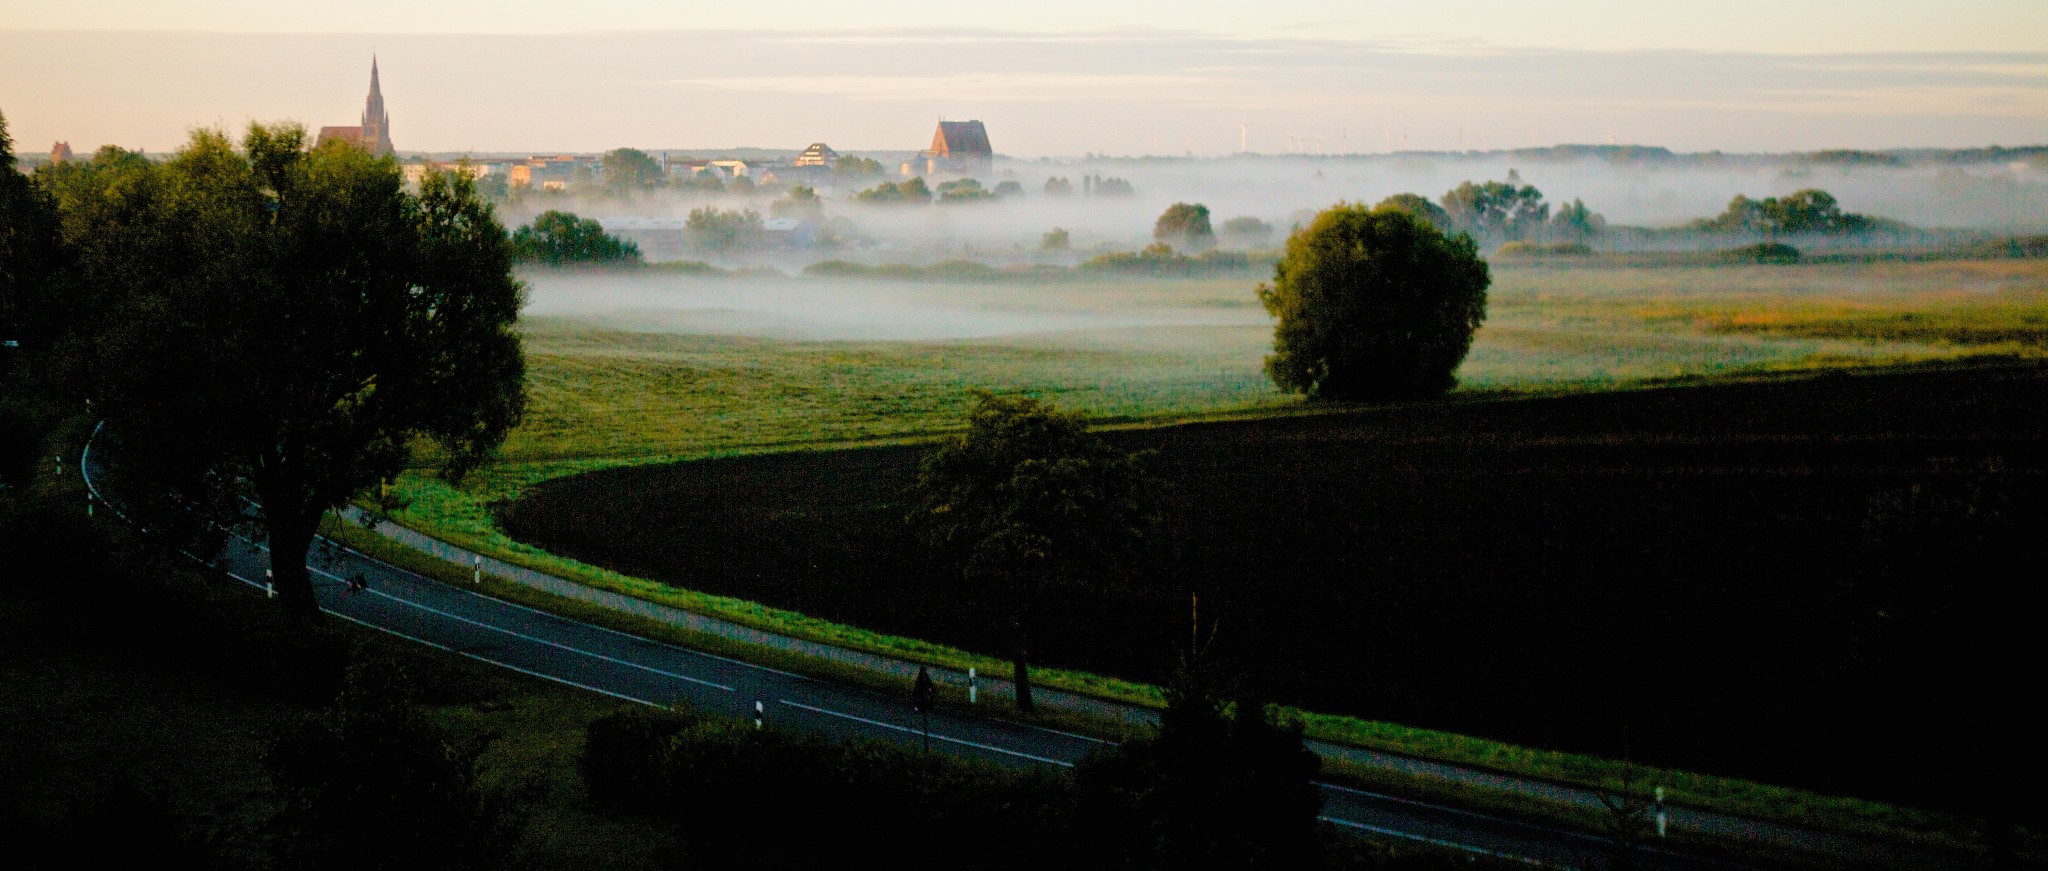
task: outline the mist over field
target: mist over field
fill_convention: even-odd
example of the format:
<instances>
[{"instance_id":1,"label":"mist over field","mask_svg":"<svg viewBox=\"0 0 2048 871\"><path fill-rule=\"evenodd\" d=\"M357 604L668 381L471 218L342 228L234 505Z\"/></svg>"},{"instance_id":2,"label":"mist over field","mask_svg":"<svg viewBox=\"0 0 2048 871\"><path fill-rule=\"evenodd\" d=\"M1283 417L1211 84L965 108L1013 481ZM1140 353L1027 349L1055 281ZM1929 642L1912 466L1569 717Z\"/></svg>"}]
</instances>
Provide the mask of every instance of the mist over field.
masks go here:
<instances>
[{"instance_id":1,"label":"mist over field","mask_svg":"<svg viewBox=\"0 0 2048 871\"><path fill-rule=\"evenodd\" d=\"M1657 149L1632 157L1624 150L1569 160L1547 153L1247 156L1196 158L998 160L983 187L1014 180L1023 193L994 201L913 207L856 203L854 193L898 175L818 186L826 219L853 238L842 244L739 253L693 249L682 227L691 210L708 207L769 213L775 196L666 191L636 198L531 197L503 209L507 225L523 224L547 208L570 209L639 244L650 260L703 259L716 263L765 265L792 272L818 260L843 259L873 263L927 263L959 258L998 265L1069 265L1104 252L1136 250L1151 242L1153 223L1166 207L1179 201L1206 205L1218 230L1229 218L1254 217L1275 228L1264 238L1221 237L1223 248L1277 249L1290 229L1339 201L1374 203L1396 193L1417 193L1435 202L1462 182L1505 181L1511 173L1540 190L1553 210L1579 199L1610 226L1666 230L1720 214L1738 194L1756 200L1817 188L1836 196L1844 211L1890 221L1933 234L2026 233L2048 229L2048 159L2037 152L1966 161L1943 156L1832 163L1805 155L1674 155ZM1083 178L1089 176L1127 179L1135 189L1131 197L1083 197ZM1069 232L1070 249L1041 251L1041 238L1055 227ZM1593 241L1595 249L1641 247L1641 239L1618 238ZM1047 194L1046 181L1057 176L1073 183L1074 195ZM1683 240L1665 239L1649 247L1685 247Z\"/></svg>"},{"instance_id":2,"label":"mist over field","mask_svg":"<svg viewBox=\"0 0 2048 871\"><path fill-rule=\"evenodd\" d=\"M822 341L933 341L1075 334L1116 337L1166 327L1269 327L1270 320L1253 298L1248 283L1239 283L1236 293L1202 284L1181 290L1165 285L1107 296L1092 287L1048 285L1019 286L832 280L759 275L726 278L682 276L652 270L641 272L540 272L529 274L528 316L572 317L602 327L632 332L727 335Z\"/></svg>"}]
</instances>

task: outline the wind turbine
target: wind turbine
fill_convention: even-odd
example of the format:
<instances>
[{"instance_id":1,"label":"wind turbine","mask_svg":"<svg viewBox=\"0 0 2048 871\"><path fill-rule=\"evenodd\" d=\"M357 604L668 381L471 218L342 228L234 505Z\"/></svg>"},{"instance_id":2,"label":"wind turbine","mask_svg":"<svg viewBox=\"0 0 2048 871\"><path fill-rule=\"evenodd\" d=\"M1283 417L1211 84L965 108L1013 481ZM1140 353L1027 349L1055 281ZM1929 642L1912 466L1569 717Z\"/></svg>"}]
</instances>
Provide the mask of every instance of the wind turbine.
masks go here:
<instances>
[{"instance_id":1,"label":"wind turbine","mask_svg":"<svg viewBox=\"0 0 2048 871\"><path fill-rule=\"evenodd\" d=\"M1241 121L1240 126L1240 153L1244 153L1248 151L1247 143L1248 141L1248 125L1247 121Z\"/></svg>"}]
</instances>

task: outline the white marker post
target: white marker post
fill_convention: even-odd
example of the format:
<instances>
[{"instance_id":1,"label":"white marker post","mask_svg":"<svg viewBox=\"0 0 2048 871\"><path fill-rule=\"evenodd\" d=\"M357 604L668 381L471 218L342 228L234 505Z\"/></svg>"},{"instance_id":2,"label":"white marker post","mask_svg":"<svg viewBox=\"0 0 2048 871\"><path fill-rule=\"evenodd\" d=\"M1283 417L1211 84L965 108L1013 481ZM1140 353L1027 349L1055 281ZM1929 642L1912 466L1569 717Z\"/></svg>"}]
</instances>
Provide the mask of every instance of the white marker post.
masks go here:
<instances>
[{"instance_id":1,"label":"white marker post","mask_svg":"<svg viewBox=\"0 0 2048 871\"><path fill-rule=\"evenodd\" d=\"M265 573L266 583L265 585L267 597L273 599L277 596L274 586L273 569L266 568Z\"/></svg>"},{"instance_id":2,"label":"white marker post","mask_svg":"<svg viewBox=\"0 0 2048 871\"><path fill-rule=\"evenodd\" d=\"M1662 838L1666 836L1668 821L1668 813L1664 803L1665 799L1664 788L1660 786L1655 789L1655 826L1658 837Z\"/></svg>"},{"instance_id":3,"label":"white marker post","mask_svg":"<svg viewBox=\"0 0 2048 871\"><path fill-rule=\"evenodd\" d=\"M763 702L757 700L754 704L754 723L757 729L763 729L765 717L765 708Z\"/></svg>"},{"instance_id":4,"label":"white marker post","mask_svg":"<svg viewBox=\"0 0 2048 871\"><path fill-rule=\"evenodd\" d=\"M970 704L975 704L977 700L977 692L976 669L971 665L967 672L968 682L968 694Z\"/></svg>"},{"instance_id":5,"label":"white marker post","mask_svg":"<svg viewBox=\"0 0 2048 871\"><path fill-rule=\"evenodd\" d=\"M474 567L473 583L479 585L481 581L481 562L482 556L479 554L474 556Z\"/></svg>"}]
</instances>

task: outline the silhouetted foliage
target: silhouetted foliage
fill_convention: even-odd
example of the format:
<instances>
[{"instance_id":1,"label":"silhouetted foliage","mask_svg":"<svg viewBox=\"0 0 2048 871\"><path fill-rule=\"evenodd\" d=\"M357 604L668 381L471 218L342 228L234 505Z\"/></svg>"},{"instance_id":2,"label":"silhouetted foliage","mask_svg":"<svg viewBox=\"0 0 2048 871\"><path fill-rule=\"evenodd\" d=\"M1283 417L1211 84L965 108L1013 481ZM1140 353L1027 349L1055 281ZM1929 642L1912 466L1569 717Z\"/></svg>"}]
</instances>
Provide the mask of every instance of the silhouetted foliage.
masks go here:
<instances>
[{"instance_id":1,"label":"silhouetted foliage","mask_svg":"<svg viewBox=\"0 0 2048 871\"><path fill-rule=\"evenodd\" d=\"M275 855L280 867L304 869L445 868L499 868L512 857L523 819L504 799L487 795L478 782L478 761L489 741L458 741L428 720L413 698L413 689L402 665L394 660L360 659L347 672L341 694L328 710L287 723L269 737L263 759L280 793L280 808L273 822Z\"/></svg>"},{"instance_id":2,"label":"silhouetted foliage","mask_svg":"<svg viewBox=\"0 0 2048 871\"><path fill-rule=\"evenodd\" d=\"M1448 236L1403 211L1342 204L1320 214L1310 226L1290 237L1271 284L1260 284L1257 292L1267 311L1277 318L1273 353L1266 360L1266 372L1282 390L1328 399L1393 400L1434 396L1455 386L1454 372L1467 353L1485 311L1489 272L1469 236Z\"/></svg>"},{"instance_id":3,"label":"silhouetted foliage","mask_svg":"<svg viewBox=\"0 0 2048 871\"><path fill-rule=\"evenodd\" d=\"M1052 176L1047 179L1043 187L1043 192L1049 197L1062 197L1071 196L1074 192L1072 183L1069 179L1059 176Z\"/></svg>"},{"instance_id":4,"label":"silhouetted foliage","mask_svg":"<svg viewBox=\"0 0 2048 871\"><path fill-rule=\"evenodd\" d=\"M549 210L537 215L531 225L518 228L511 236L510 250L514 259L556 265L639 263L642 259L637 244L629 240L621 240L606 233L599 222L559 210Z\"/></svg>"},{"instance_id":5,"label":"silhouetted foliage","mask_svg":"<svg viewBox=\"0 0 2048 871\"><path fill-rule=\"evenodd\" d=\"M1321 761L1303 745L1301 724L1276 722L1269 705L1244 694L1228 705L1225 688L1199 650L1186 653L1165 691L1167 703L1156 735L1131 740L1085 760L1076 770L1077 815L1083 826L1082 837L1111 852L1117 866L1135 868L1312 868L1322 866L1320 823L1321 795L1313 779Z\"/></svg>"},{"instance_id":6,"label":"silhouetted foliage","mask_svg":"<svg viewBox=\"0 0 2048 871\"><path fill-rule=\"evenodd\" d=\"M1065 229L1056 227L1044 234L1041 240L1040 249L1050 251L1060 251L1069 250L1071 246L1071 240L1069 232Z\"/></svg>"},{"instance_id":7,"label":"silhouetted foliage","mask_svg":"<svg viewBox=\"0 0 2048 871\"><path fill-rule=\"evenodd\" d=\"M62 328L71 295L60 291L61 270L65 254L55 202L49 191L18 171L5 116L0 114L0 341L14 341L19 347L0 348L0 380L16 374L20 359L46 354L56 332Z\"/></svg>"},{"instance_id":8,"label":"silhouetted foliage","mask_svg":"<svg viewBox=\"0 0 2048 871\"><path fill-rule=\"evenodd\" d=\"M1028 710L1032 705L1028 668L1032 603L1042 588L1110 584L1115 568L1133 559L1159 518L1159 490L1144 470L1149 453L1120 453L1087 431L1083 418L1029 398L1009 398L979 392L964 435L943 442L921 461L916 482L906 496L912 507L907 520L924 541L958 567L967 584L995 582L1009 603L1017 705Z\"/></svg>"},{"instance_id":9,"label":"silhouetted foliage","mask_svg":"<svg viewBox=\"0 0 2048 871\"><path fill-rule=\"evenodd\" d=\"M521 301L503 229L466 177L429 173L416 196L405 193L396 164L338 142L308 152L302 127L252 125L239 153L220 132L200 130L168 163L94 174L65 194L76 209L81 284L94 288L95 318L79 329L75 383L120 441L118 468L129 483L122 496L157 529L189 524L198 507L240 521L244 496L256 502L272 554L278 596L289 614L317 620L306 558L316 524L327 511L402 469L422 439L438 444L455 476L482 463L522 414L524 362L514 324Z\"/></svg>"}]
</instances>

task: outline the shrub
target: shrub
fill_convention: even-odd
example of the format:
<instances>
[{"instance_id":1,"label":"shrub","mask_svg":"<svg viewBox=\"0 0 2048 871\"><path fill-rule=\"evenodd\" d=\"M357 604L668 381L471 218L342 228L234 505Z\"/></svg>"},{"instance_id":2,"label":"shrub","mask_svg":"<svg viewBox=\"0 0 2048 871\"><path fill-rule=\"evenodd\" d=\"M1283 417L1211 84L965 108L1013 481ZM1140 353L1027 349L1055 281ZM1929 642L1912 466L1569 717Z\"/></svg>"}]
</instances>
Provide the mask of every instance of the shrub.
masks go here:
<instances>
[{"instance_id":1,"label":"shrub","mask_svg":"<svg viewBox=\"0 0 2048 871\"><path fill-rule=\"evenodd\" d=\"M1789 244L1766 242L1741 247L1724 252L1725 257L1732 260L1765 264L1792 264L1801 261L1801 252Z\"/></svg>"}]
</instances>

